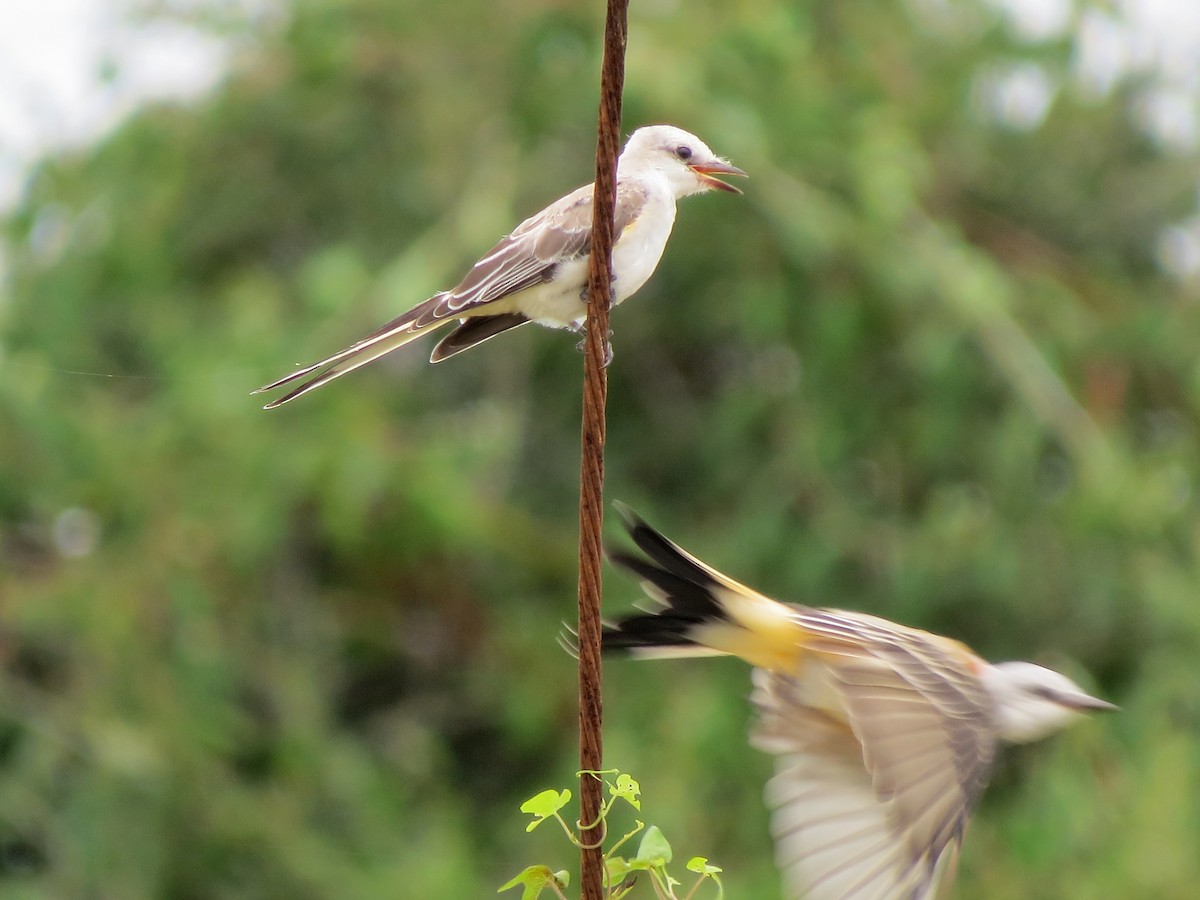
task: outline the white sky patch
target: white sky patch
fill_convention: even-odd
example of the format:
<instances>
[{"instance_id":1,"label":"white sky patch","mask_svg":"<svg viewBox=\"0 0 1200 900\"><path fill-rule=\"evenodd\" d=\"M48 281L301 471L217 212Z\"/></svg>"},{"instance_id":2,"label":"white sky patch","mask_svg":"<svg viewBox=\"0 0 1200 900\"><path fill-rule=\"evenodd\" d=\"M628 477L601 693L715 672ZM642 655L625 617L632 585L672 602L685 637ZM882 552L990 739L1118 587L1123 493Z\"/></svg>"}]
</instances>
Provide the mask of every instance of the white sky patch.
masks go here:
<instances>
[{"instance_id":1,"label":"white sky patch","mask_svg":"<svg viewBox=\"0 0 1200 900\"><path fill-rule=\"evenodd\" d=\"M976 83L976 99L984 118L1015 130L1026 131L1036 129L1046 117L1056 91L1055 85L1042 67L1033 63L1024 62L995 68L984 73Z\"/></svg>"},{"instance_id":2,"label":"white sky patch","mask_svg":"<svg viewBox=\"0 0 1200 900\"><path fill-rule=\"evenodd\" d=\"M1187 155L1200 148L1200 0L1115 0L1107 9L1075 9L1075 0L986 0L1002 14L1016 38L1032 44L1072 34L1074 47L1065 90L1075 90L1083 100L1104 101L1123 82L1136 77L1130 114L1134 124L1166 152ZM1031 130L1041 124L1056 91L1045 72L1038 74L1035 67L1016 64L1009 69L995 69L984 74L976 81L974 97L980 116L1012 129ZM1200 201L1191 217L1164 227L1153 245L1160 268L1180 282L1193 285L1200 281Z\"/></svg>"},{"instance_id":3,"label":"white sky patch","mask_svg":"<svg viewBox=\"0 0 1200 900\"><path fill-rule=\"evenodd\" d=\"M1132 26L1130 36L1134 49L1134 58L1143 67L1158 70L1170 85L1195 91L1200 90L1200 4L1193 0L1121 0L1120 6L1124 17Z\"/></svg>"},{"instance_id":4,"label":"white sky patch","mask_svg":"<svg viewBox=\"0 0 1200 900\"><path fill-rule=\"evenodd\" d=\"M1067 33L1073 22L1074 10L1072 0L989 0L990 5L997 7L1004 13L1013 32L1019 39L1029 42L1047 41L1061 37Z\"/></svg>"},{"instance_id":5,"label":"white sky patch","mask_svg":"<svg viewBox=\"0 0 1200 900\"><path fill-rule=\"evenodd\" d=\"M1132 73L1148 73L1164 88L1200 96L1200 3L1195 0L1116 0L1106 12L1095 8L1077 10L1075 0L986 0L1002 15L1015 36L1024 42L1035 43L1062 38L1074 29L1076 38L1074 71L1086 93L1097 98L1105 97L1123 77Z\"/></svg>"},{"instance_id":6,"label":"white sky patch","mask_svg":"<svg viewBox=\"0 0 1200 900\"><path fill-rule=\"evenodd\" d=\"M1175 88L1161 88L1146 92L1135 106L1135 114L1144 131L1152 137L1164 148L1185 154L1195 147L1200 136L1200 110L1196 95Z\"/></svg>"},{"instance_id":7,"label":"white sky patch","mask_svg":"<svg viewBox=\"0 0 1200 900\"><path fill-rule=\"evenodd\" d=\"M147 100L191 97L207 91L220 79L227 65L228 47L213 37L179 24L160 22L129 23L125 4L102 0L3 0L0 4L0 211L11 207L19 196L28 167L38 158L59 148L85 145L106 133Z\"/></svg>"},{"instance_id":8,"label":"white sky patch","mask_svg":"<svg viewBox=\"0 0 1200 900\"><path fill-rule=\"evenodd\" d=\"M1072 75L1085 97L1096 100L1105 99L1133 66L1133 50L1131 44L1130 26L1114 17L1096 10L1087 10L1081 18L1078 28L1072 62Z\"/></svg>"},{"instance_id":9,"label":"white sky patch","mask_svg":"<svg viewBox=\"0 0 1200 900\"><path fill-rule=\"evenodd\" d=\"M1157 251L1158 260L1163 269L1182 281L1200 281L1200 217L1166 228L1158 240Z\"/></svg>"}]
</instances>

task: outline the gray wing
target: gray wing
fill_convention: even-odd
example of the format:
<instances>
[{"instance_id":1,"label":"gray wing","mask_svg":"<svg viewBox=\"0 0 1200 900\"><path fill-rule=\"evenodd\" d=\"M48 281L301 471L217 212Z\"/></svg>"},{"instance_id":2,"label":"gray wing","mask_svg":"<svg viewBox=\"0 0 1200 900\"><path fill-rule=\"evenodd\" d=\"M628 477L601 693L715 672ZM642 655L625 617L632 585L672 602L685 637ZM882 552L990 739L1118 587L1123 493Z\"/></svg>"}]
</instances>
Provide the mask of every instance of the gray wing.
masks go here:
<instances>
[{"instance_id":1,"label":"gray wing","mask_svg":"<svg viewBox=\"0 0 1200 900\"><path fill-rule=\"evenodd\" d=\"M436 307L429 313L431 320L459 316L472 309L551 280L560 264L583 258L590 252L593 202L593 186L588 185L578 189L522 223L479 260L456 287L441 296ZM620 181L618 185L614 221L614 237L618 235L637 218L646 203L648 194L645 188L636 182Z\"/></svg>"},{"instance_id":2,"label":"gray wing","mask_svg":"<svg viewBox=\"0 0 1200 900\"><path fill-rule=\"evenodd\" d=\"M964 830L983 786L994 755L990 701L972 672L973 658L960 645L865 616L806 611L798 616L813 638L808 663L792 675L755 670L755 703L761 715L754 736L756 746L778 755L776 773L767 790L779 863L792 896L821 900L856 900L933 897L954 869Z\"/></svg>"}]
</instances>

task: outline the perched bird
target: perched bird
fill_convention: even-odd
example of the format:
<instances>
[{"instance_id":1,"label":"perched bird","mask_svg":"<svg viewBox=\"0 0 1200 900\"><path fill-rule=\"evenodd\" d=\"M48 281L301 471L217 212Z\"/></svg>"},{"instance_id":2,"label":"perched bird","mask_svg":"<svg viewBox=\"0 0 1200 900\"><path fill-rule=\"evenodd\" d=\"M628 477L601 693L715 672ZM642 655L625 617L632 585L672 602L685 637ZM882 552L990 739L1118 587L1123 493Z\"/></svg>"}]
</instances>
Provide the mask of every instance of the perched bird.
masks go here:
<instances>
[{"instance_id":1,"label":"perched bird","mask_svg":"<svg viewBox=\"0 0 1200 900\"><path fill-rule=\"evenodd\" d=\"M644 554L610 553L613 563L639 577L658 609L623 619L604 628L602 648L647 658L735 654L755 666L753 701L758 715L752 738L753 745L776 756L776 773L766 789L778 862L790 897L814 900L926 900L951 883L968 818L985 785L999 741L1029 742L1057 731L1083 712L1115 709L1058 673L1024 661L990 664L959 642L864 614L780 603L732 580L687 553L627 510L623 510L631 537Z\"/></svg>"},{"instance_id":2,"label":"perched bird","mask_svg":"<svg viewBox=\"0 0 1200 900\"><path fill-rule=\"evenodd\" d=\"M271 391L323 369L321 373L282 397L265 404L264 409L277 407L455 320L459 324L434 347L430 362L438 362L530 320L551 328L581 330L588 314L585 301L593 212L593 184L575 190L517 226L477 262L454 289L436 294L347 348L258 389L254 393ZM697 137L671 125L641 127L631 135L618 161L612 266L614 306L635 293L655 270L671 232L678 199L713 189L741 193L714 175L745 176L744 172L716 155Z\"/></svg>"}]
</instances>

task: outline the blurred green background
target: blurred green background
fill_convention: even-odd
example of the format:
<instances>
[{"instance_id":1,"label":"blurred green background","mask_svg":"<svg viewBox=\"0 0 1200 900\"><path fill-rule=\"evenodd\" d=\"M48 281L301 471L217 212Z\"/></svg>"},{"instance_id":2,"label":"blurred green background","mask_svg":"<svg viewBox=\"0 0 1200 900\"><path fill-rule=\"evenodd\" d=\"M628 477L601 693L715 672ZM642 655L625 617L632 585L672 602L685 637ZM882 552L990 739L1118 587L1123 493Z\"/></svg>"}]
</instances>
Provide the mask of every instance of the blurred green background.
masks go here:
<instances>
[{"instance_id":1,"label":"blurred green background","mask_svg":"<svg viewBox=\"0 0 1200 900\"><path fill-rule=\"evenodd\" d=\"M523 329L436 368L416 346L270 414L248 390L341 347L456 278L500 233L592 174L602 5L532 0L293 0L283 14L247 19L216 0L176 12L237 48L228 78L200 102L146 109L96 145L44 160L2 225L8 265L0 318L0 896L22 898L483 898L528 863L574 868L576 855L549 826L527 836L517 804L541 788L571 785L575 766L574 662L555 645L560 621L573 618L581 358L570 335ZM624 130L662 120L690 129L751 174L745 194L687 200L657 276L614 317L607 488L687 547L738 578L787 600L864 610L962 639L991 659L1028 658L1061 668L1124 710L1003 758L968 837L956 896L976 898L1192 898L1200 881L1200 297L1195 134L1155 119L1156 77L1136 69L1104 75L1078 36L1119 22L1106 4L1074 3L1066 28L1033 35L990 3L634 0ZM643 781L645 809L684 857L701 853L725 868L730 898L778 897L761 789L771 762L747 746L749 673L736 659L612 664L606 668L606 758ZM626 611L640 592L610 570L605 608Z\"/></svg>"}]
</instances>

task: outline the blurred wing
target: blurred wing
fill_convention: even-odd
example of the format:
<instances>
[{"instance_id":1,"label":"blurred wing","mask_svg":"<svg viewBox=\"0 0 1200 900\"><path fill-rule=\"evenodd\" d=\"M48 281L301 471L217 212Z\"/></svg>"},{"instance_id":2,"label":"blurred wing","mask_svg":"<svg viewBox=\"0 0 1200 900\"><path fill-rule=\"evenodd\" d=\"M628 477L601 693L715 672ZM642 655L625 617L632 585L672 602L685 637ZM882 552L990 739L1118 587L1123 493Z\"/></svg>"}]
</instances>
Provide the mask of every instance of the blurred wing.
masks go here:
<instances>
[{"instance_id":1,"label":"blurred wing","mask_svg":"<svg viewBox=\"0 0 1200 900\"><path fill-rule=\"evenodd\" d=\"M778 755L777 772L768 789L777 854L792 896L821 900L865 900L869 898L930 898L952 874L967 821L984 783L995 750L990 728L990 701L971 673L971 658L959 645L866 616L805 610L797 614L811 637L809 661L798 677L756 671L755 702L762 714L755 735L756 746Z\"/></svg>"}]
</instances>

